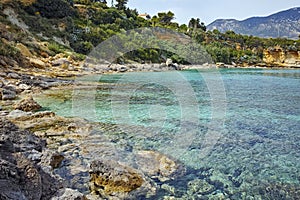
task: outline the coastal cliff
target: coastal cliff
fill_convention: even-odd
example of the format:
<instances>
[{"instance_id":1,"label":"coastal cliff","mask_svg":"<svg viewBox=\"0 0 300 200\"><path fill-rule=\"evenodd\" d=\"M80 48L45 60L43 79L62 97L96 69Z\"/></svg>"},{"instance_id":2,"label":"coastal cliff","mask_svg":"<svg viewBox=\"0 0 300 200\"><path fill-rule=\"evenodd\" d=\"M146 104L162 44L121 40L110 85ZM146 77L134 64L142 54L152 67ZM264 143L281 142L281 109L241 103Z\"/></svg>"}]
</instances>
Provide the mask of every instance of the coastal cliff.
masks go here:
<instances>
[{"instance_id":1,"label":"coastal cliff","mask_svg":"<svg viewBox=\"0 0 300 200\"><path fill-rule=\"evenodd\" d=\"M268 66L272 66L291 67L300 67L300 51L294 50L286 50L282 48L277 46L278 47L270 48L264 50L264 55L263 60L266 64Z\"/></svg>"}]
</instances>

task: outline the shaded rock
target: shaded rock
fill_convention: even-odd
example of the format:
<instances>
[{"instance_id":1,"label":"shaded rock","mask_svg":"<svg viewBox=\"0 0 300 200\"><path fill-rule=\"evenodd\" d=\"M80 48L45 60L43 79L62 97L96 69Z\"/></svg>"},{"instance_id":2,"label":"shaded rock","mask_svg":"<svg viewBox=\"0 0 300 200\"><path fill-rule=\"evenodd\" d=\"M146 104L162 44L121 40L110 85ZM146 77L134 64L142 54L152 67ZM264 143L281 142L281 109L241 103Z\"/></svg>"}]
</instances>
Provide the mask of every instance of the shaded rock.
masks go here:
<instances>
[{"instance_id":1,"label":"shaded rock","mask_svg":"<svg viewBox=\"0 0 300 200\"><path fill-rule=\"evenodd\" d=\"M0 97L1 95L3 101L4 100L13 100L17 97L16 94L17 96L16 89L14 87L10 86L4 86L2 89Z\"/></svg>"},{"instance_id":2,"label":"shaded rock","mask_svg":"<svg viewBox=\"0 0 300 200\"><path fill-rule=\"evenodd\" d=\"M52 65L55 66L69 65L70 63L70 61L66 58L60 58L57 60L52 61Z\"/></svg>"},{"instance_id":3,"label":"shaded rock","mask_svg":"<svg viewBox=\"0 0 300 200\"><path fill-rule=\"evenodd\" d=\"M0 118L0 199L22 199L26 200L47 199L51 198L61 186L57 180L45 172L34 162L27 157L28 155L32 155L32 153L41 152L45 146L45 142L32 134L28 131L21 130L9 121L2 118Z\"/></svg>"},{"instance_id":4,"label":"shaded rock","mask_svg":"<svg viewBox=\"0 0 300 200\"><path fill-rule=\"evenodd\" d=\"M137 164L142 171L148 175L153 178L157 178L161 181L166 181L179 176L183 175L185 172L185 170L183 166L166 156L158 152L152 151L141 151L137 153Z\"/></svg>"},{"instance_id":5,"label":"shaded rock","mask_svg":"<svg viewBox=\"0 0 300 200\"><path fill-rule=\"evenodd\" d=\"M1 79L0 82L0 88L1 88L5 85Z\"/></svg>"},{"instance_id":6,"label":"shaded rock","mask_svg":"<svg viewBox=\"0 0 300 200\"><path fill-rule=\"evenodd\" d=\"M36 111L42 108L36 101L35 102L32 96L28 96L30 97L26 97L26 98L21 100L21 101L14 105L14 109L15 109L27 112L32 111Z\"/></svg>"},{"instance_id":7,"label":"shaded rock","mask_svg":"<svg viewBox=\"0 0 300 200\"><path fill-rule=\"evenodd\" d=\"M95 194L99 194L105 196L110 195L114 195L120 193L127 193L132 191L142 186L144 181L141 174L136 170L130 167L121 164L115 161L111 160L99 160L97 161L93 161L90 166L90 186L91 192Z\"/></svg>"},{"instance_id":8,"label":"shaded rock","mask_svg":"<svg viewBox=\"0 0 300 200\"><path fill-rule=\"evenodd\" d=\"M57 154L53 154L51 158L50 165L53 169L58 168L61 164L64 159L64 156L60 154L56 153Z\"/></svg>"}]
</instances>

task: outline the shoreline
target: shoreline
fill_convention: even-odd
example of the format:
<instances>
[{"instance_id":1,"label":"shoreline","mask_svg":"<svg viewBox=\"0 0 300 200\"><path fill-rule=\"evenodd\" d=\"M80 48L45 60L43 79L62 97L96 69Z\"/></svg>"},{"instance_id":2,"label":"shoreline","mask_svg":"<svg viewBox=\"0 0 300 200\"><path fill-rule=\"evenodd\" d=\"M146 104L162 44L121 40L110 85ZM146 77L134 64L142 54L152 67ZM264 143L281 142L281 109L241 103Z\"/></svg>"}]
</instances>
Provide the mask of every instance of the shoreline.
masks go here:
<instances>
[{"instance_id":1,"label":"shoreline","mask_svg":"<svg viewBox=\"0 0 300 200\"><path fill-rule=\"evenodd\" d=\"M79 187L79 191L69 187L71 183L69 183L53 195L62 197L68 194L73 193L80 197L93 200L94 196L85 192L89 190L87 184L92 181L88 178L89 170L99 170L98 167L90 169L88 165L82 166L77 164L66 166L64 163L72 162L72 159L76 158L80 160L80 156L84 155L86 150L76 146L86 140L94 140L104 141L90 134L92 130L103 128L100 123L92 123L81 118L67 117L60 116L50 111L18 111L14 109L14 105L28 96L32 96L39 95L41 92L54 89L71 88L76 87L74 80L77 76L54 78L48 78L43 76L27 75L31 73L24 75L18 72L8 71L1 74L3 84L2 89L9 91L15 94L15 98L1 101L1 105L5 104L0 111L1 119L8 120L19 127L22 130L28 130L43 141L48 142L38 154L28 154L29 157L24 158L34 166L39 166L45 169L46 173L56 180L57 187L62 182L68 182L76 180L80 180L83 186ZM134 174L140 174L139 178L144 181L140 188L134 191L131 195L136 195L141 192L146 194L150 191L155 191L157 187L148 174L147 169L140 171L131 167L135 164L129 165L122 163L112 163L101 161L106 166L111 167L110 171L105 171L105 173L113 173L113 168L118 167L122 168L126 171L130 171ZM172 163L171 171L165 172L168 176L161 174L159 177L163 180L167 180L172 179L173 173L178 173L178 170L184 170L184 166L168 157L157 152L148 152L136 152L135 156L152 156L149 162L157 162L158 157L165 157L168 161L168 163ZM182 67L182 70L207 69L213 68L209 65L194 66ZM66 169L73 171L78 171L68 180L63 174ZM253 69L253 67L237 67L231 66L227 68L240 69ZM123 73L125 72L113 71L112 72L102 73L100 74ZM147 64L139 64L144 71L147 67ZM38 162L31 159L33 156L38 156ZM94 192L102 189L95 186ZM98 73L88 73L84 72L83 75L89 74L94 75ZM277 69L275 68L260 68L258 69ZM105 149L105 151L111 151L111 149ZM91 163L93 160L85 161ZM93 178L97 179L100 177L96 176ZM118 195L125 195L123 192ZM216 67L212 69L222 69ZM288 68L279 68L283 70ZM29 149L30 152L35 149ZM58 173L52 173L56 170ZM80 85L83 87L87 85ZM88 87L92 86L88 84ZM140 159L146 159L143 157ZM110 198L108 194L107 198ZM100 192L105 193L105 191Z\"/></svg>"}]
</instances>

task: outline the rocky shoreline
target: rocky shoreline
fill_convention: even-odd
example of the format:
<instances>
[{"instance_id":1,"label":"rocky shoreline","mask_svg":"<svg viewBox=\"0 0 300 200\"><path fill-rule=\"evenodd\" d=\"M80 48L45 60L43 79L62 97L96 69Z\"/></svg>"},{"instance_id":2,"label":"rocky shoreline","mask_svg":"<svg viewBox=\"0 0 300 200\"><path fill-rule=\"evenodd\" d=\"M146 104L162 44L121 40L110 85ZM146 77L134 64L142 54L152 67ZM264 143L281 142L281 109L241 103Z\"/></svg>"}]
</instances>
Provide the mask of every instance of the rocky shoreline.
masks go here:
<instances>
[{"instance_id":1,"label":"rocky shoreline","mask_svg":"<svg viewBox=\"0 0 300 200\"><path fill-rule=\"evenodd\" d=\"M6 69L0 73L0 96L2 100L0 107L0 170L0 199L72 199L122 199L155 198L162 189L170 194L174 193L174 188L168 183L177 178L185 175L187 169L179 162L156 151L132 149L128 154L124 154L129 147L123 144L117 148L125 149L121 152L115 147L121 143L115 143L115 139L105 134L107 128L118 130L112 125L106 125L98 123L91 123L83 119L61 117L50 111L45 111L33 100L32 95L54 87L73 87L74 83L73 78L53 78L47 73L33 73L28 70L27 74L11 69ZM157 64L142 65L142 64L124 66L120 65L102 66L86 66L81 69L89 68L89 71L77 71L76 74L100 73L115 73L137 71L157 71L199 69L209 69L216 66L209 65L195 66L185 66ZM206 194L217 186L199 179L200 183L193 183L198 180L192 180L190 184L198 188L201 184L203 188L196 189ZM236 66L224 66L219 67L231 68ZM194 187L189 188L192 195Z\"/></svg>"},{"instance_id":2,"label":"rocky shoreline","mask_svg":"<svg viewBox=\"0 0 300 200\"><path fill-rule=\"evenodd\" d=\"M103 153L112 151L109 146L114 143L109 139L105 139L98 135L93 134L93 131L103 129L102 125L90 123L82 119L61 117L50 111L45 111L33 100L32 95L53 87L59 87L72 86L72 79L52 78L42 74L37 75L33 73L24 74L12 69L8 69L0 73L0 94L1 99L0 116L1 142L0 140L1 161L0 166L1 170L0 193L0 199L102 199L127 199L144 196L155 196L158 186L152 178L158 178L164 181L169 180L180 174L184 174L184 167L179 163L158 152L150 151L141 151L133 153L133 162L124 163L113 156L109 156L97 158L91 158L89 152L96 151L84 145L84 140L95 140L105 145L109 145L96 150ZM151 70L143 66L140 71ZM175 70L171 65L169 68L164 70ZM149 168L151 162L152 167Z\"/></svg>"}]
</instances>

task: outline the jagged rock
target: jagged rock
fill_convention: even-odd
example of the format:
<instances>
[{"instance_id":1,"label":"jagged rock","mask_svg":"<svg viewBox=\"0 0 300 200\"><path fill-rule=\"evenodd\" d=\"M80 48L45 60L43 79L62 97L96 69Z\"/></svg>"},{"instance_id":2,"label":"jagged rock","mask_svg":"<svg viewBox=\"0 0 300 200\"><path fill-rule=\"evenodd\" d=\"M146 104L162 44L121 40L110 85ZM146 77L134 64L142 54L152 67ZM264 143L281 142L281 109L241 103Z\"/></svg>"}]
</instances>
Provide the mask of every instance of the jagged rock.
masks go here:
<instances>
[{"instance_id":1,"label":"jagged rock","mask_svg":"<svg viewBox=\"0 0 300 200\"><path fill-rule=\"evenodd\" d=\"M42 108L41 107L36 101L35 102L32 96L30 96L23 99L14 106L14 110L15 109L27 112L32 111L36 111Z\"/></svg>"},{"instance_id":2,"label":"jagged rock","mask_svg":"<svg viewBox=\"0 0 300 200\"><path fill-rule=\"evenodd\" d=\"M152 151L139 151L137 154L137 164L142 171L146 174L153 178L157 178L161 181L166 181L179 176L183 175L185 172L185 170L183 166L166 156L158 152Z\"/></svg>"},{"instance_id":3,"label":"jagged rock","mask_svg":"<svg viewBox=\"0 0 300 200\"><path fill-rule=\"evenodd\" d=\"M38 199L50 199L62 185L54 178L45 172L33 161L29 158L32 153L41 152L45 146L45 142L28 131L21 130L16 126L6 119L0 118L0 199L6 200L13 199L35 200Z\"/></svg>"},{"instance_id":4,"label":"jagged rock","mask_svg":"<svg viewBox=\"0 0 300 200\"><path fill-rule=\"evenodd\" d=\"M136 170L128 166L123 165L115 161L111 160L100 160L96 161L93 161L90 166L90 186L91 192L95 194L99 194L103 196L116 195L121 193L122 194L130 192L142 186L144 181L142 175Z\"/></svg>"}]
</instances>

